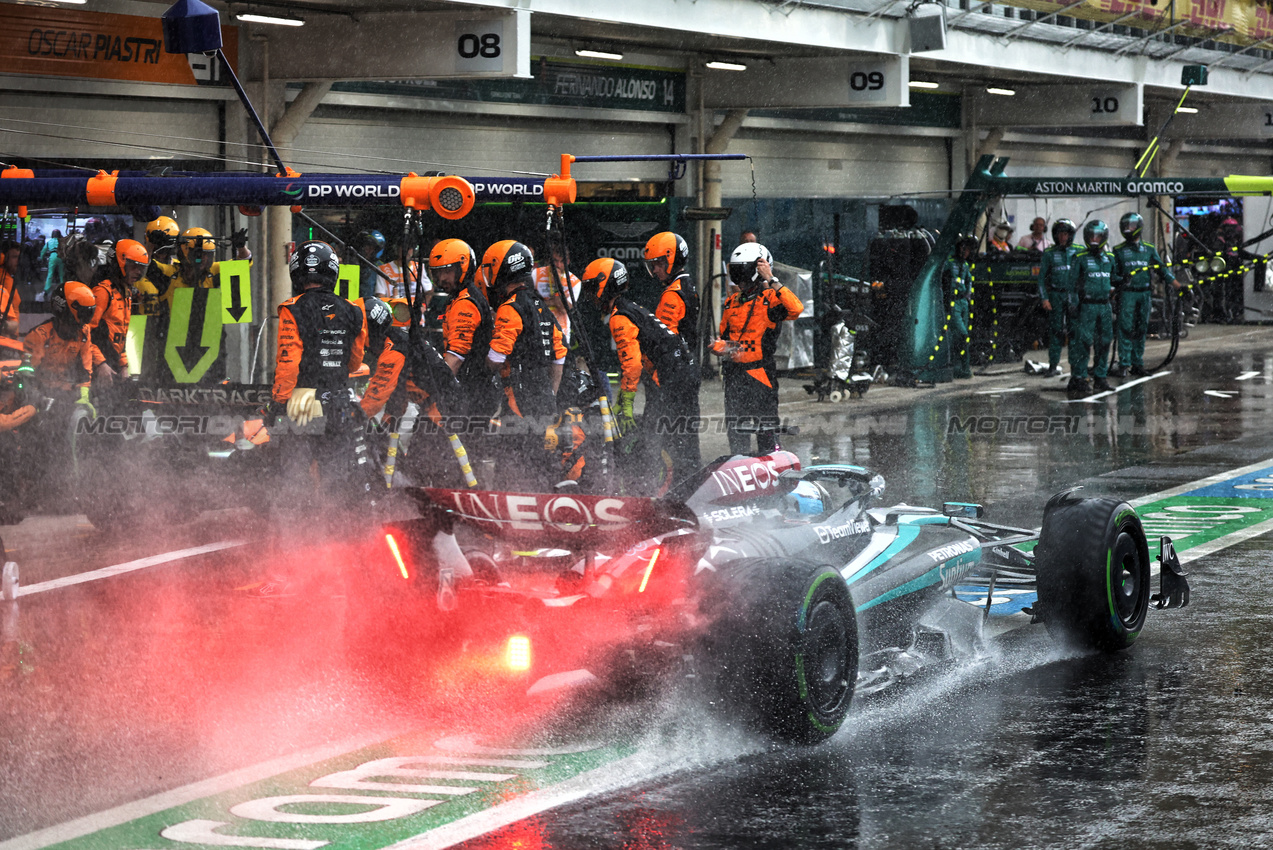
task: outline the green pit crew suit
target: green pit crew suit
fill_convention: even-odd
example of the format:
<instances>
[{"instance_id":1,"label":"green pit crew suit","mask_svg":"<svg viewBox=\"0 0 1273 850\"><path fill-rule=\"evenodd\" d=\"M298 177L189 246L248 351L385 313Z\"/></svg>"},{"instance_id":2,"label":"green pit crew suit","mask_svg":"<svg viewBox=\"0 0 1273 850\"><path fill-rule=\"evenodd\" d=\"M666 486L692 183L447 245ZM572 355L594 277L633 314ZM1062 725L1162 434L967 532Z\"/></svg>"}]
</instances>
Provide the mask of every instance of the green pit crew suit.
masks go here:
<instances>
[{"instance_id":1,"label":"green pit crew suit","mask_svg":"<svg viewBox=\"0 0 1273 850\"><path fill-rule=\"evenodd\" d=\"M1143 356L1151 308L1151 286L1153 272L1157 271L1170 286L1175 280L1171 270L1162 260L1153 244L1139 241L1124 241L1114 248L1115 268L1113 280L1119 291L1118 346L1119 363L1136 373L1144 370Z\"/></svg>"},{"instance_id":2,"label":"green pit crew suit","mask_svg":"<svg viewBox=\"0 0 1273 850\"><path fill-rule=\"evenodd\" d=\"M1078 267L1076 259L1081 249L1072 243L1064 246L1056 245L1043 250L1038 281L1038 292L1041 300L1049 302L1051 309L1048 313L1049 345L1049 370L1055 370L1060 362L1062 347L1068 331L1073 337L1073 331L1069 317L1069 308L1074 296Z\"/></svg>"},{"instance_id":3,"label":"green pit crew suit","mask_svg":"<svg viewBox=\"0 0 1273 850\"><path fill-rule=\"evenodd\" d=\"M1076 331L1069 348L1069 360L1073 378L1086 380L1088 376L1089 357L1094 351L1095 357L1093 376L1102 380L1108 376L1109 348L1112 337L1112 315L1110 299L1115 263L1114 256L1103 248L1096 254L1087 248L1080 250L1076 258L1077 271L1075 289L1079 303Z\"/></svg>"},{"instance_id":4,"label":"green pit crew suit","mask_svg":"<svg viewBox=\"0 0 1273 850\"><path fill-rule=\"evenodd\" d=\"M950 299L950 317L947 332L954 378L972 378L970 351L971 346L970 329L970 319L973 278L970 265L965 261L952 257L946 263L943 270L943 287Z\"/></svg>"}]
</instances>

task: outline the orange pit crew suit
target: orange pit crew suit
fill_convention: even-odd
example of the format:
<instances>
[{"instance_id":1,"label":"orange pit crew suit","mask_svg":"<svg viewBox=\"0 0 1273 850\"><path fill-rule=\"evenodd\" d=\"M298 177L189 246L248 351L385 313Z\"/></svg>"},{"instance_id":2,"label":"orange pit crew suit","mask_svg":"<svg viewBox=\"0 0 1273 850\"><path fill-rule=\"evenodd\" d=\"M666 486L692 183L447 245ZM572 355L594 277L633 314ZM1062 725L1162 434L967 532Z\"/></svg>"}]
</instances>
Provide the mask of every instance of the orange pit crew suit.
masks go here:
<instances>
[{"instance_id":1,"label":"orange pit crew suit","mask_svg":"<svg viewBox=\"0 0 1273 850\"><path fill-rule=\"evenodd\" d=\"M16 286L16 274L21 254L21 247L13 242L7 241L0 244L0 335L16 339L18 335L19 318L21 298Z\"/></svg>"},{"instance_id":2,"label":"orange pit crew suit","mask_svg":"<svg viewBox=\"0 0 1273 850\"><path fill-rule=\"evenodd\" d=\"M52 302L54 316L25 335L24 346L34 370L35 380L45 394L64 401L87 400L88 390L94 373L106 361L101 351L85 337L85 327L91 319L95 304L91 291L83 283L69 281L54 291Z\"/></svg>"},{"instance_id":3,"label":"orange pit crew suit","mask_svg":"<svg viewBox=\"0 0 1273 850\"><path fill-rule=\"evenodd\" d=\"M300 244L289 263L295 296L279 306L279 340L273 398L277 404L287 404L290 418L304 429L314 414L315 401L325 424L323 433L308 446L309 452L296 452L289 460L294 465L317 461L322 479L342 479L349 487L347 495L367 492L379 479L363 438L362 414L352 399L348 375L361 367L367 338L362 309L333 293L339 270L339 259L327 244L313 241Z\"/></svg>"},{"instance_id":4,"label":"orange pit crew suit","mask_svg":"<svg viewBox=\"0 0 1273 850\"><path fill-rule=\"evenodd\" d=\"M504 423L496 449L503 476L506 472L515 476L520 473L522 486L547 487L554 472L547 462L549 455L544 450L544 433L557 412L556 396L567 351L559 328L549 308L535 291L532 277L533 257L526 245L506 239L488 248L482 264L491 294L499 306L495 313L493 334L487 358L488 366L498 371L503 382L507 409L517 420Z\"/></svg>"},{"instance_id":5,"label":"orange pit crew suit","mask_svg":"<svg viewBox=\"0 0 1273 850\"><path fill-rule=\"evenodd\" d=\"M739 424L757 425L757 447L759 455L768 454L776 448L776 430L778 426L778 387L774 357L781 321L797 318L803 310L803 304L794 293L772 277L764 278L758 266L762 261L768 269L771 258L767 249L757 243L744 243L735 250L729 261L730 278L740 289L729 296L723 308L719 339L713 344L713 350L722 357L726 420L730 449L734 454L747 453L750 447L750 434L738 431Z\"/></svg>"},{"instance_id":6,"label":"orange pit crew suit","mask_svg":"<svg viewBox=\"0 0 1273 850\"><path fill-rule=\"evenodd\" d=\"M683 338L674 333L647 310L626 297L628 277L625 267L610 257L591 262L585 273L588 291L608 314L608 325L620 360L621 376L617 412L621 425L631 429L633 398L643 374L649 376L658 392L648 394L640 430L646 445L642 453L645 481L652 481L657 473L659 449L665 450L671 462L671 479L662 483L666 487L696 472L700 465L698 438L698 410L699 374Z\"/></svg>"},{"instance_id":7,"label":"orange pit crew suit","mask_svg":"<svg viewBox=\"0 0 1273 850\"><path fill-rule=\"evenodd\" d=\"M462 396L457 413L468 416L472 421L471 432L484 432L492 418L498 415L500 404L500 391L486 364L494 332L494 314L485 296L474 282L470 282L449 300L442 318L443 346L446 359L458 358L461 362L454 373L462 389Z\"/></svg>"},{"instance_id":8,"label":"orange pit crew suit","mask_svg":"<svg viewBox=\"0 0 1273 850\"><path fill-rule=\"evenodd\" d=\"M440 486L464 486L458 465L447 461L453 450L443 435L452 424L444 419L458 404L459 385L443 358L425 340L422 334L413 342L407 329L392 326L391 311L378 299L365 299L368 332L367 355L375 359L374 370L360 405L365 416L371 419L383 410L391 419L385 429L396 430L394 423L405 413L408 402L414 402L430 424L423 425L417 419L416 430L411 438L406 467L418 483L428 481Z\"/></svg>"},{"instance_id":9,"label":"orange pit crew suit","mask_svg":"<svg viewBox=\"0 0 1273 850\"><path fill-rule=\"evenodd\" d=\"M114 260L101 269L94 281L92 288L95 301L95 310L90 326L90 338L102 354L108 367L122 377L127 377L129 367L126 351L126 341L133 300L133 287L144 275L149 263L149 254L140 243L130 239L122 239L115 247Z\"/></svg>"}]
</instances>

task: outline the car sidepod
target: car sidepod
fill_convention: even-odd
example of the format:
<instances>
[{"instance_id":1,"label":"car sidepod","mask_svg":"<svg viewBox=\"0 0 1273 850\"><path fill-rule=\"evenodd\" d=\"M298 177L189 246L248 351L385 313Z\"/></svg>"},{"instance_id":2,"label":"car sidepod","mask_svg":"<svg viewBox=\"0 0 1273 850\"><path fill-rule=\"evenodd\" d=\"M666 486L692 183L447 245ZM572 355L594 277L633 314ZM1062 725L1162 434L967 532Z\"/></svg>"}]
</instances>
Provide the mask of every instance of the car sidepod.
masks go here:
<instances>
[{"instance_id":1,"label":"car sidepod","mask_svg":"<svg viewBox=\"0 0 1273 850\"><path fill-rule=\"evenodd\" d=\"M888 648L906 648L915 640L916 626L927 611L937 605L956 605L974 611L972 606L951 598L951 590L961 578L981 563L982 547L978 539L965 531L951 526L950 517L920 509L914 513L889 510L870 512L884 521L876 525L867 546L841 569L852 595L863 640L863 654Z\"/></svg>"}]
</instances>

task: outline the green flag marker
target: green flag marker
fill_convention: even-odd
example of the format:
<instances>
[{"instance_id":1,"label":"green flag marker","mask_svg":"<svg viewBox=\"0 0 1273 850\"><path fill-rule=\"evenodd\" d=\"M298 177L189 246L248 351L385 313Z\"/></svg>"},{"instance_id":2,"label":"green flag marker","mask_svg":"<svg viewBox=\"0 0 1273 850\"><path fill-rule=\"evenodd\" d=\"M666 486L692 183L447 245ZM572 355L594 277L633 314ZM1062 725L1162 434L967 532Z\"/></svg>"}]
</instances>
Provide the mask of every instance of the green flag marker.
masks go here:
<instances>
[{"instance_id":1,"label":"green flag marker","mask_svg":"<svg viewBox=\"0 0 1273 850\"><path fill-rule=\"evenodd\" d=\"M336 295L351 301L359 298L360 286L360 267L355 264L340 264L339 276L335 291Z\"/></svg>"},{"instance_id":2,"label":"green flag marker","mask_svg":"<svg viewBox=\"0 0 1273 850\"><path fill-rule=\"evenodd\" d=\"M250 276L250 260L234 260L218 263L221 298L221 324L251 323L253 319Z\"/></svg>"}]
</instances>

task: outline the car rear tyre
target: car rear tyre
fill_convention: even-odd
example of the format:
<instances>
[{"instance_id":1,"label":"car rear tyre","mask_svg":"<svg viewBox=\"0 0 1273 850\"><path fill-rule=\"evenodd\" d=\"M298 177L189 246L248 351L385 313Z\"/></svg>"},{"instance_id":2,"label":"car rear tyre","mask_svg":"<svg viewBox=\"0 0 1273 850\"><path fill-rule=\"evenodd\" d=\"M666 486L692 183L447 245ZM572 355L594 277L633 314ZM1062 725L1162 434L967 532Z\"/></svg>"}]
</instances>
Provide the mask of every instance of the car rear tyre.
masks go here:
<instances>
[{"instance_id":1,"label":"car rear tyre","mask_svg":"<svg viewBox=\"0 0 1273 850\"><path fill-rule=\"evenodd\" d=\"M854 607L844 578L832 567L801 561L753 560L730 566L723 573L716 618L711 627L708 655L720 693L729 711L740 710L745 718L774 738L795 743L812 744L829 738L840 727L849 709L857 674L858 639Z\"/></svg>"},{"instance_id":2,"label":"car rear tyre","mask_svg":"<svg viewBox=\"0 0 1273 850\"><path fill-rule=\"evenodd\" d=\"M1146 538L1139 518L1127 503L1111 498L1079 499L1070 491L1054 496L1045 508L1040 540L1035 552L1040 613L1051 636L1058 643L1069 648L1115 652L1131 646L1144 626L1150 598L1150 561Z\"/></svg>"}]
</instances>

